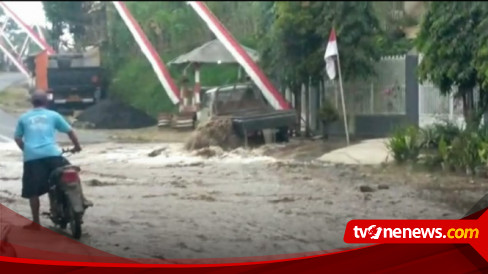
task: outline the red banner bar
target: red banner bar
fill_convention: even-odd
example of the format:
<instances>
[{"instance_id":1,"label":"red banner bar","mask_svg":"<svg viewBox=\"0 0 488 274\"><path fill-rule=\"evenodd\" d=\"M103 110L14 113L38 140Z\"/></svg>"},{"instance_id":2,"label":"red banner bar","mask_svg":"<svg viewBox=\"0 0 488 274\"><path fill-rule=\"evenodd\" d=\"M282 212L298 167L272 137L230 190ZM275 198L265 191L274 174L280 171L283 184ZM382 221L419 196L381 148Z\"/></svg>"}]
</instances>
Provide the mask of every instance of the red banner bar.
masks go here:
<instances>
[{"instance_id":1,"label":"red banner bar","mask_svg":"<svg viewBox=\"0 0 488 274\"><path fill-rule=\"evenodd\" d=\"M124 2L118 1L112 1L115 7L130 31L140 48L143 53L151 64L153 69L168 95L172 102L175 104L179 103L179 91L170 74L166 67L162 61L159 55L150 42L137 22L131 14Z\"/></svg>"}]
</instances>

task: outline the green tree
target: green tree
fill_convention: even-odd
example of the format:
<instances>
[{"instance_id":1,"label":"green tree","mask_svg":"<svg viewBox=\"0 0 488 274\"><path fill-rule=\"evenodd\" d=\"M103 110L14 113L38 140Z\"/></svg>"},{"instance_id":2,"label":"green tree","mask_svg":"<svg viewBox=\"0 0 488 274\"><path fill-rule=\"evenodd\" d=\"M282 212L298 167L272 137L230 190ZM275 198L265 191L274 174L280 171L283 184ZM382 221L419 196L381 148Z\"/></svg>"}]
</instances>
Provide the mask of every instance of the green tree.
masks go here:
<instances>
[{"instance_id":1,"label":"green tree","mask_svg":"<svg viewBox=\"0 0 488 274\"><path fill-rule=\"evenodd\" d=\"M132 36L112 5L107 5L107 42L102 48L102 60L104 67L108 68L114 80L111 86L111 94L149 113L154 115L161 111L167 111L172 109L170 101L161 89L161 85L134 40ZM213 35L201 18L184 2L125 2L128 8L160 55L163 61L168 62L177 56L213 39ZM258 16L253 11L259 8L259 3L215 2L208 2L209 7L240 42L247 46L251 46L256 41L254 32L257 28ZM235 81L237 74L237 69L223 66L209 66L202 66L201 85L217 85ZM170 66L170 73L178 84L183 68Z\"/></svg>"},{"instance_id":2,"label":"green tree","mask_svg":"<svg viewBox=\"0 0 488 274\"><path fill-rule=\"evenodd\" d=\"M325 63L323 58L331 29L335 27L339 46L338 46L341 62L342 75L345 80L360 79L365 79L375 74L372 64L380 58L380 51L376 44L377 38L380 33L379 24L373 9L371 2L332 2L291 1L287 2L276 2L272 5L268 4L263 6L262 14L274 15L275 20L271 23L264 19L261 24L265 30L261 35L261 42L262 63L269 75L290 87L295 94L296 104L300 113L301 85L312 80L312 84L316 85L323 79ZM305 97L310 93L306 92Z\"/></svg>"},{"instance_id":3,"label":"green tree","mask_svg":"<svg viewBox=\"0 0 488 274\"><path fill-rule=\"evenodd\" d=\"M263 57L268 70L278 69L289 79L303 83L307 81L309 76L318 81L322 78L324 67L323 56L331 29L335 26L339 47L339 53L341 57L341 67L344 79L363 79L374 75L373 64L381 56L376 43L377 38L380 33L378 21L370 2L294 2L275 2L274 9L275 19L264 39L262 47Z\"/></svg>"},{"instance_id":4,"label":"green tree","mask_svg":"<svg viewBox=\"0 0 488 274\"><path fill-rule=\"evenodd\" d=\"M52 33L51 31L52 39L57 42L54 45L56 49L60 37L63 33L63 29L67 29L74 35L75 41L80 41L85 33L86 21L86 13L83 6L90 1L43 1L43 5L46 16L52 24Z\"/></svg>"},{"instance_id":5,"label":"green tree","mask_svg":"<svg viewBox=\"0 0 488 274\"><path fill-rule=\"evenodd\" d=\"M412 40L407 37L405 32L406 28L416 26L421 22L412 16L407 15L404 10L404 1L378 1L373 3L374 9L380 23L381 33L378 37L378 46L383 56L396 55L401 55L406 53L413 48L414 44Z\"/></svg>"},{"instance_id":6,"label":"green tree","mask_svg":"<svg viewBox=\"0 0 488 274\"><path fill-rule=\"evenodd\" d=\"M476 59L480 51L480 40L479 31L486 33L480 27L482 22L487 16L485 4L481 2L432 2L428 11L421 25L420 33L417 38L418 49L424 55L419 70L420 81L430 81L439 88L444 95L453 92L463 100L464 117L469 127L477 127L487 106L486 83L486 72L481 73L478 69L487 64L486 58L482 61ZM474 94L474 90L476 86L480 87L480 99L476 104Z\"/></svg>"}]
</instances>

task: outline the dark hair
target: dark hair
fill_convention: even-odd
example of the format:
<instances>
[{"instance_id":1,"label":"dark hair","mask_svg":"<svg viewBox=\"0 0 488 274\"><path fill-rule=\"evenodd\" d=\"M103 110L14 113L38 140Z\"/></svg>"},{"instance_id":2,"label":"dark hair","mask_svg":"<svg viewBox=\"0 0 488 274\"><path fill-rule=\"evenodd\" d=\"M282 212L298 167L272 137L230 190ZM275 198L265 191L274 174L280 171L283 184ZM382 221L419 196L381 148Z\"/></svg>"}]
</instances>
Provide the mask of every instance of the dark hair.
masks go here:
<instances>
[{"instance_id":1,"label":"dark hair","mask_svg":"<svg viewBox=\"0 0 488 274\"><path fill-rule=\"evenodd\" d=\"M38 99L34 99L32 100L32 104L34 107L38 107L45 106L47 103L45 101Z\"/></svg>"},{"instance_id":2,"label":"dark hair","mask_svg":"<svg viewBox=\"0 0 488 274\"><path fill-rule=\"evenodd\" d=\"M48 100L47 96L45 92L36 92L32 95L31 100L31 102L34 107L40 107L45 106L48 104Z\"/></svg>"}]
</instances>

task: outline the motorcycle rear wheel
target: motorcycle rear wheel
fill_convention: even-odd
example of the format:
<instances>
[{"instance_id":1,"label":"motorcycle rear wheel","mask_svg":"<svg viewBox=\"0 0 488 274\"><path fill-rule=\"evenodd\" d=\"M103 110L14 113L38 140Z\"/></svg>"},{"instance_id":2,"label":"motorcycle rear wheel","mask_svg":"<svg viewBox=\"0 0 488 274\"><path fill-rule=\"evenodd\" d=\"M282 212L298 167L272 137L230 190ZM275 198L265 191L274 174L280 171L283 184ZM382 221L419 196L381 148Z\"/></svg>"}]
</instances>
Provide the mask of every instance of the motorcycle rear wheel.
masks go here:
<instances>
[{"instance_id":1,"label":"motorcycle rear wheel","mask_svg":"<svg viewBox=\"0 0 488 274\"><path fill-rule=\"evenodd\" d=\"M81 226L82 222L82 214L78 213L75 212L71 204L69 204L69 211L71 216L70 221L70 227L72 234L73 238L78 239L80 239L81 238L82 230Z\"/></svg>"},{"instance_id":2,"label":"motorcycle rear wheel","mask_svg":"<svg viewBox=\"0 0 488 274\"><path fill-rule=\"evenodd\" d=\"M62 229L66 229L67 227L67 222L63 221L59 223L60 228Z\"/></svg>"}]
</instances>

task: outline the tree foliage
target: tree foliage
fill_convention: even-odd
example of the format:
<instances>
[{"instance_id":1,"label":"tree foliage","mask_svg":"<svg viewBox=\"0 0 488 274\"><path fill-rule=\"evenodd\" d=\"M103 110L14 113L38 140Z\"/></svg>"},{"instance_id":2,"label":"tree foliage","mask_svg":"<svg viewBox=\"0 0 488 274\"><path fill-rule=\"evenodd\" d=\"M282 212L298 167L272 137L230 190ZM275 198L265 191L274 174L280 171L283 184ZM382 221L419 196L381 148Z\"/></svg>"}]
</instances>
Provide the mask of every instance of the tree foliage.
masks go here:
<instances>
[{"instance_id":1,"label":"tree foliage","mask_svg":"<svg viewBox=\"0 0 488 274\"><path fill-rule=\"evenodd\" d=\"M112 86L111 93L143 109L152 114L172 109L171 104L165 93L161 90L161 86L148 63L125 25L113 7L110 4L107 8L107 19L108 41L102 49L104 67L108 67L115 81ZM206 25L185 2L126 2L128 8L164 61L168 62L178 56L215 38ZM258 16L255 12L256 6L248 3L234 2L208 2L209 7L230 31L242 44L252 47L256 40L254 34L257 28ZM237 66L216 66L208 65L202 67L201 76L202 86L209 86L236 82L237 72ZM177 84L181 78L184 67L178 66L169 66L170 72ZM191 80L192 67L187 69ZM138 81L145 78L143 85ZM158 98L157 102L153 98Z\"/></svg>"},{"instance_id":2,"label":"tree foliage","mask_svg":"<svg viewBox=\"0 0 488 274\"><path fill-rule=\"evenodd\" d=\"M479 33L486 33L486 29L481 29L487 15L486 3L481 2L432 2L428 11L421 25L421 29L417 41L419 50L424 54L419 70L420 79L430 81L440 89L442 93L447 94L454 91L456 95L463 98L463 107L466 120L474 126L478 125L482 114L486 107L486 73L487 59L479 60L477 55L483 55L484 51ZM473 92L476 86L480 87L480 99L476 106Z\"/></svg>"},{"instance_id":3,"label":"tree foliage","mask_svg":"<svg viewBox=\"0 0 488 274\"><path fill-rule=\"evenodd\" d=\"M409 27L413 27L421 23L417 19L405 13L404 8L404 1L377 1L372 4L376 14L380 23L381 34L378 38L378 46L383 56L384 55L403 55L413 48L413 42L407 38L406 31Z\"/></svg>"},{"instance_id":4,"label":"tree foliage","mask_svg":"<svg viewBox=\"0 0 488 274\"><path fill-rule=\"evenodd\" d=\"M370 2L294 2L275 2L274 9L275 19L262 46L264 56L268 61L267 66L268 70L281 70L287 79L292 79L301 83L307 82L309 77L315 80L322 79L324 68L323 57L331 29L335 26L337 38L342 71L344 79L366 78L374 74L373 68L373 62L379 59L380 53L376 44L377 37L380 33L378 21L375 15Z\"/></svg>"},{"instance_id":5,"label":"tree foliage","mask_svg":"<svg viewBox=\"0 0 488 274\"><path fill-rule=\"evenodd\" d=\"M82 41L83 36L85 32L86 24L86 13L83 7L88 1L43 1L43 4L46 16L52 24L52 30L51 34L53 40L58 41L60 36L63 34L63 29L68 29L70 33L74 35L76 41Z\"/></svg>"}]
</instances>

